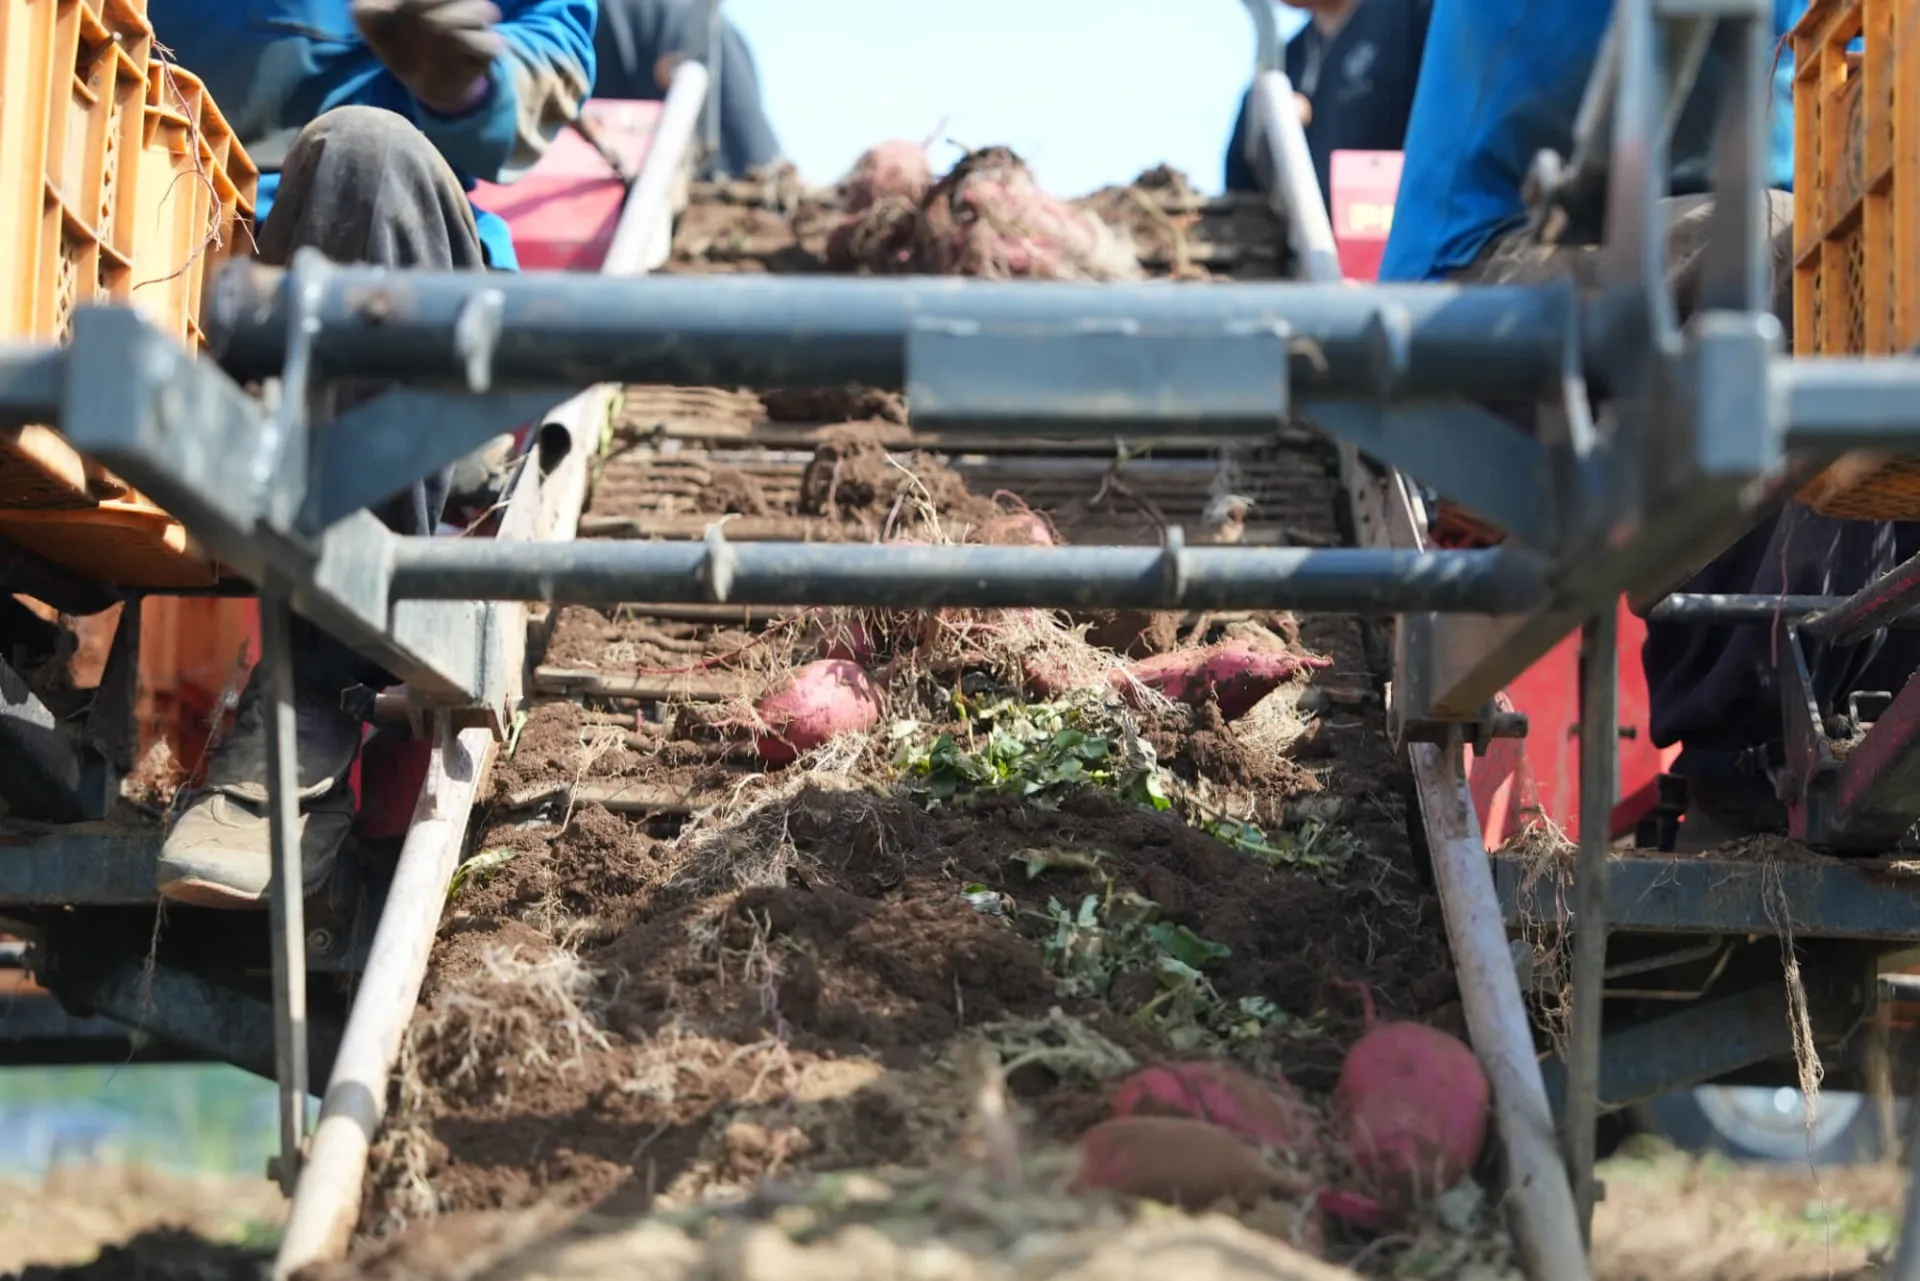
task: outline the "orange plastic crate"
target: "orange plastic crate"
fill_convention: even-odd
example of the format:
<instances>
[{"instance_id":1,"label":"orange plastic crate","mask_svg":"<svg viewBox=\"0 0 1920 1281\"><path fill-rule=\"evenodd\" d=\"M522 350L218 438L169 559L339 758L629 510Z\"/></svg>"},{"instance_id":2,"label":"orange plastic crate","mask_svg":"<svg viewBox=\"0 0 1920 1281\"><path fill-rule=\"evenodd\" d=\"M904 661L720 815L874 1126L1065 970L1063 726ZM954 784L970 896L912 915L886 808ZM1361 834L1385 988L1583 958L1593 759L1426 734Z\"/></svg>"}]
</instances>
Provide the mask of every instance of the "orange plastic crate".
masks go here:
<instances>
[{"instance_id":1,"label":"orange plastic crate","mask_svg":"<svg viewBox=\"0 0 1920 1281\"><path fill-rule=\"evenodd\" d=\"M69 337L75 307L100 300L132 303L185 343L198 344L201 293L208 278L246 236L258 174L198 81L155 60L151 30L139 0L0 0L0 73L6 103L0 111L0 269L10 284L0 308L0 336L60 341ZM165 513L111 473L86 460L50 427L0 432L0 531L78 573L128 587L193 586L214 582L218 572ZM55 511L64 514L38 522L29 514Z\"/></svg>"},{"instance_id":2,"label":"orange plastic crate","mask_svg":"<svg viewBox=\"0 0 1920 1281\"><path fill-rule=\"evenodd\" d=\"M1920 91L1920 0L1814 0L1794 32L1795 179L1794 348L1801 355L1872 355L1901 351L1920 339ZM1920 519L1920 459L1861 453L1843 458L1801 490L1800 499L1826 515L1860 519ZM1863 51L1847 52L1856 40Z\"/></svg>"}]
</instances>

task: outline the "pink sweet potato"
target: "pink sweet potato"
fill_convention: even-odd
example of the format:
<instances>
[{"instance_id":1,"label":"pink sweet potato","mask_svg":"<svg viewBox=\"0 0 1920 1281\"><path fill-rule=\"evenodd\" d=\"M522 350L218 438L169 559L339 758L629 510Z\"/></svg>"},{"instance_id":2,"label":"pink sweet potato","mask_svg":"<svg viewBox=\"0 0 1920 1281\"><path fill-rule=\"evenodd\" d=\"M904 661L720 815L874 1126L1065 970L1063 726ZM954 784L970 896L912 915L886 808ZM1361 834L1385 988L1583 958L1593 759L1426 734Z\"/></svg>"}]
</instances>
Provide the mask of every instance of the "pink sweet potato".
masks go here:
<instances>
[{"instance_id":1,"label":"pink sweet potato","mask_svg":"<svg viewBox=\"0 0 1920 1281\"><path fill-rule=\"evenodd\" d=\"M1088 1130L1079 1141L1081 1165L1072 1188L1076 1191L1102 1190L1163 1202L1196 1212L1226 1201L1245 1203L1282 1189L1283 1179L1265 1164L1258 1151L1219 1126L1188 1118L1136 1116L1105 1121Z\"/></svg>"},{"instance_id":2,"label":"pink sweet potato","mask_svg":"<svg viewBox=\"0 0 1920 1281\"><path fill-rule=\"evenodd\" d=\"M1302 671L1329 666L1328 660L1257 648L1245 642L1230 642L1204 649L1176 651L1147 658L1126 669L1129 680L1116 676L1115 685L1124 691L1136 682L1174 701L1200 707L1211 698L1218 703L1223 719L1230 721L1244 715L1272 691Z\"/></svg>"},{"instance_id":3,"label":"pink sweet potato","mask_svg":"<svg viewBox=\"0 0 1920 1281\"><path fill-rule=\"evenodd\" d=\"M1282 1081L1278 1089L1271 1089L1247 1073L1224 1063L1183 1061L1142 1070L1122 1083L1111 1101L1114 1116L1178 1116L1209 1122L1230 1132L1243 1141L1285 1152L1305 1153L1318 1146L1315 1117Z\"/></svg>"},{"instance_id":4,"label":"pink sweet potato","mask_svg":"<svg viewBox=\"0 0 1920 1281\"><path fill-rule=\"evenodd\" d=\"M1406 1021L1377 1025L1370 992L1363 986L1357 986L1364 1003L1368 1030L1347 1054L1333 1097L1333 1110L1357 1171L1385 1201L1397 1204L1442 1193L1468 1174L1481 1154L1490 1111L1490 1085L1473 1051L1457 1039L1432 1027Z\"/></svg>"},{"instance_id":5,"label":"pink sweet potato","mask_svg":"<svg viewBox=\"0 0 1920 1281\"><path fill-rule=\"evenodd\" d=\"M1247 713L1276 688L1302 671L1328 667L1329 660L1257 648L1245 642L1230 642L1217 646L1155 655L1125 667L1116 667L1107 672L1107 684L1124 697L1133 698L1140 686L1153 690L1174 701L1199 708L1211 698L1218 703L1223 719L1231 721ZM1026 661L1022 672L1029 690L1037 697L1054 698L1082 685L1063 665L1042 655Z\"/></svg>"},{"instance_id":6,"label":"pink sweet potato","mask_svg":"<svg viewBox=\"0 0 1920 1281\"><path fill-rule=\"evenodd\" d=\"M1033 512L1013 512L986 520L973 532L972 541L986 546L1024 546L1050 547L1058 545L1051 528L1043 517Z\"/></svg>"},{"instance_id":7,"label":"pink sweet potato","mask_svg":"<svg viewBox=\"0 0 1920 1281\"><path fill-rule=\"evenodd\" d=\"M930 163L923 144L908 140L891 140L877 145L863 154L840 185L849 213L859 213L884 199L899 199L917 204L924 199L932 182Z\"/></svg>"},{"instance_id":8,"label":"pink sweet potato","mask_svg":"<svg viewBox=\"0 0 1920 1281\"><path fill-rule=\"evenodd\" d=\"M756 736L755 746L763 761L772 766L782 765L844 733L866 731L878 723L882 710L881 691L857 663L830 658L797 668L788 684L761 699L755 709L764 731Z\"/></svg>"}]
</instances>

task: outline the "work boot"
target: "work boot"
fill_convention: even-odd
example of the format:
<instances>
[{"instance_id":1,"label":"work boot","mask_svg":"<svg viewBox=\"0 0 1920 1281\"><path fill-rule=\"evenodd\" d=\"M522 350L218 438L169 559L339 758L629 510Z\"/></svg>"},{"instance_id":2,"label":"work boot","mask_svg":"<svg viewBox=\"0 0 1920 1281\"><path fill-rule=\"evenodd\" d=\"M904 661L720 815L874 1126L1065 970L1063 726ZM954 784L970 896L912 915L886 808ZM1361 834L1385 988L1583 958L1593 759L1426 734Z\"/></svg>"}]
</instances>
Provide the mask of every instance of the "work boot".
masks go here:
<instances>
[{"instance_id":1,"label":"work boot","mask_svg":"<svg viewBox=\"0 0 1920 1281\"><path fill-rule=\"evenodd\" d=\"M270 830L268 817L266 704L257 679L252 679L239 700L233 728L210 758L205 787L170 830L157 867L161 898L197 907L256 910L264 906L272 869ZM339 707L310 696L296 699L297 773L300 818L297 824L305 893L311 897L328 882L354 821L354 802L347 778L360 744L362 723Z\"/></svg>"}]
</instances>

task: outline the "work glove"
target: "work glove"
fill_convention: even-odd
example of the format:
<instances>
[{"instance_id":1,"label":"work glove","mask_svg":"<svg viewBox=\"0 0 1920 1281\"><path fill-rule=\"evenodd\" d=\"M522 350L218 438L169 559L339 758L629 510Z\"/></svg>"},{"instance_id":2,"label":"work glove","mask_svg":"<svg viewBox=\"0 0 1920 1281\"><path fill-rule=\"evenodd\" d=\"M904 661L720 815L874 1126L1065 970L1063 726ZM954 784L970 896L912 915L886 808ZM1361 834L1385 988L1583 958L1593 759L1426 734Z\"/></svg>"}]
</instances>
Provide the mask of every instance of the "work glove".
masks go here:
<instances>
[{"instance_id":1,"label":"work glove","mask_svg":"<svg viewBox=\"0 0 1920 1281\"><path fill-rule=\"evenodd\" d=\"M442 114L457 115L473 106L484 91L488 70L506 46L493 27L501 13L492 0L354 0L351 13L361 36L385 66L421 104Z\"/></svg>"}]
</instances>

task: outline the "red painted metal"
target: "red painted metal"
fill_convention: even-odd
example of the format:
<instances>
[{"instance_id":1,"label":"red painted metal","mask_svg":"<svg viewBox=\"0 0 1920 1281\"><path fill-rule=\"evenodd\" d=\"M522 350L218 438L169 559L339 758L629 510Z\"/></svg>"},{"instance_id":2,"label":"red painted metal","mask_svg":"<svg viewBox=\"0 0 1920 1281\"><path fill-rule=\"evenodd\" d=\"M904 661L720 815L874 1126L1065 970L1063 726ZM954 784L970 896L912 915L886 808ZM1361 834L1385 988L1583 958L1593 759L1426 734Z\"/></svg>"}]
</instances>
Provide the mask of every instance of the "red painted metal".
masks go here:
<instances>
[{"instance_id":1,"label":"red painted metal","mask_svg":"<svg viewBox=\"0 0 1920 1281\"><path fill-rule=\"evenodd\" d=\"M1505 708L1528 715L1530 732L1525 740L1499 740L1481 757L1468 756L1469 785L1487 849L1497 849L1538 817L1546 817L1570 835L1579 831L1579 637L1565 639L1507 687L1500 697ZM1376 280L1392 219L1403 158L1399 152L1335 152L1331 161L1329 207L1342 270L1347 280ZM1658 775L1671 766L1679 748L1655 749L1649 731L1649 695L1640 656L1647 629L1622 600L1619 604L1618 715L1619 726L1618 795L1611 820L1615 837L1628 833L1656 802ZM1484 545L1497 539L1466 514L1445 511L1435 540L1450 545Z\"/></svg>"},{"instance_id":2,"label":"red painted metal","mask_svg":"<svg viewBox=\"0 0 1920 1281\"><path fill-rule=\"evenodd\" d=\"M474 204L507 220L523 270L598 271L609 249L625 195L625 186L597 151L573 130L563 130L540 163L512 185L479 184L472 195ZM646 154L661 111L660 103L596 100L589 101L582 111L634 173Z\"/></svg>"},{"instance_id":3,"label":"red painted metal","mask_svg":"<svg viewBox=\"0 0 1920 1281\"><path fill-rule=\"evenodd\" d=\"M1401 152L1336 151L1331 157L1329 209L1342 273L1348 280L1375 280L1391 227L1403 159Z\"/></svg>"}]
</instances>

